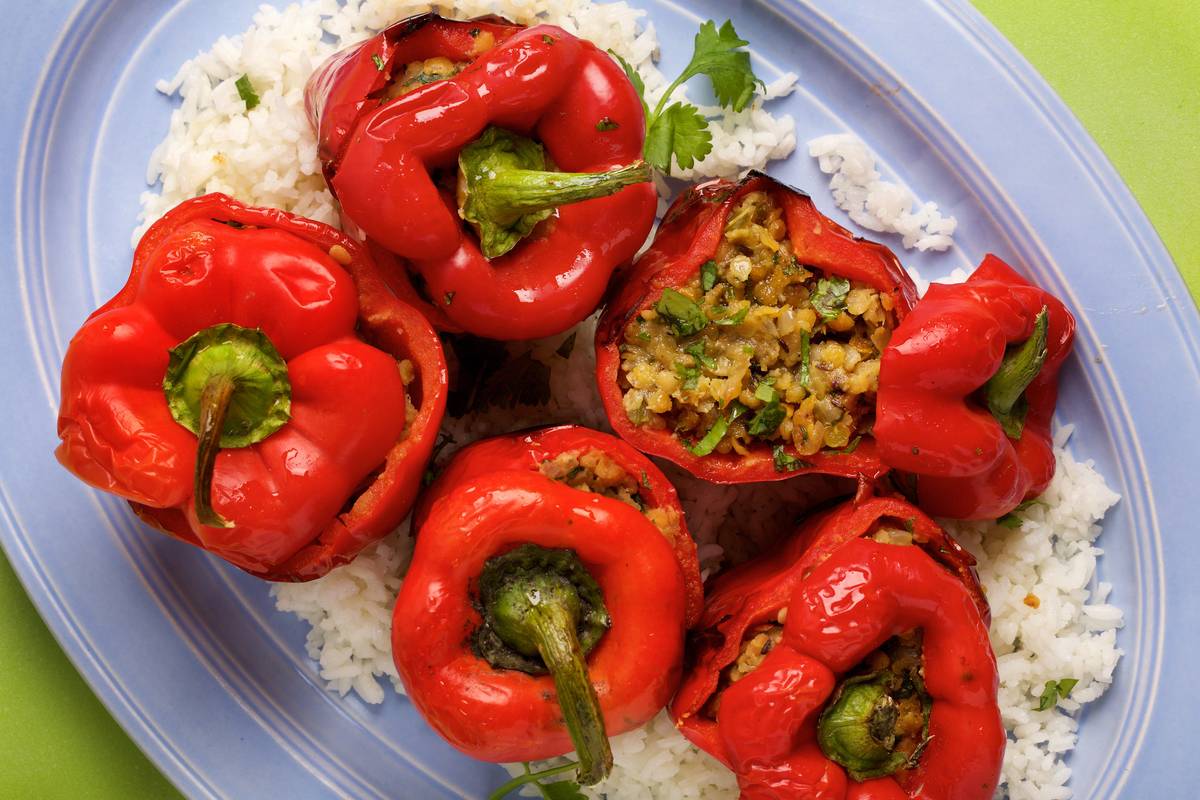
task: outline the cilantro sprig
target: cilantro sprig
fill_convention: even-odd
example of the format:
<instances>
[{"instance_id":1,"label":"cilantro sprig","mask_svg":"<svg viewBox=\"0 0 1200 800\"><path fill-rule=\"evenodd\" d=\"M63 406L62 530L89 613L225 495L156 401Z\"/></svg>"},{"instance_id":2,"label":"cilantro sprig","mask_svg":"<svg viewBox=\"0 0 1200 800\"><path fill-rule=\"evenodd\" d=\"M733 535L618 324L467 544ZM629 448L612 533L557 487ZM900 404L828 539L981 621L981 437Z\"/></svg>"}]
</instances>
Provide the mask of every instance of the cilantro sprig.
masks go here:
<instances>
[{"instance_id":1,"label":"cilantro sprig","mask_svg":"<svg viewBox=\"0 0 1200 800\"><path fill-rule=\"evenodd\" d=\"M586 800L586 796L581 791L578 783L568 778L543 784L543 779L552 777L578 769L578 762L571 761L567 763L536 772L532 771L529 762L523 762L524 774L517 776L500 786L489 796L489 800L503 800L515 791L526 785L532 785L537 789L544 800Z\"/></svg>"},{"instance_id":2,"label":"cilantro sprig","mask_svg":"<svg viewBox=\"0 0 1200 800\"><path fill-rule=\"evenodd\" d=\"M713 20L703 22L695 37L692 57L682 73L664 91L652 110L646 102L644 82L630 64L613 53L642 98L643 107L646 112L647 132L644 154L647 161L664 172L670 172L673 157L680 169L688 169L711 152L712 142L707 120L695 105L679 101L671 102L671 95L680 86L696 76L705 75L710 79L716 101L722 106L737 111L743 111L762 82L753 73L749 52L743 49L750 43L739 37L730 20L726 20L719 28Z\"/></svg>"}]
</instances>

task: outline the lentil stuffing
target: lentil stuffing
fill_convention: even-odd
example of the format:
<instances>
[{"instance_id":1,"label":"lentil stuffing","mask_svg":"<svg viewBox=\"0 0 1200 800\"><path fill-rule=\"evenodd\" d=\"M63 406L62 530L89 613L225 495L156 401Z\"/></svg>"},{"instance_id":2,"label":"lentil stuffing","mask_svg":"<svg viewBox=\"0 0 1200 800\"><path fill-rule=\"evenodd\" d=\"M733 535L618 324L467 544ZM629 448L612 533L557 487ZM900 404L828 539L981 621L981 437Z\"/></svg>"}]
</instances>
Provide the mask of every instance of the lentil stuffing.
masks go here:
<instances>
[{"instance_id":1,"label":"lentil stuffing","mask_svg":"<svg viewBox=\"0 0 1200 800\"><path fill-rule=\"evenodd\" d=\"M679 514L674 509L663 507L647 508L640 493L638 478L632 475L606 454L597 449L584 452L569 451L542 462L540 466L541 473L552 480L564 483L574 489L594 493L620 501L637 509L671 541L680 533Z\"/></svg>"},{"instance_id":2,"label":"lentil stuffing","mask_svg":"<svg viewBox=\"0 0 1200 800\"><path fill-rule=\"evenodd\" d=\"M665 291L654 305L642 311L624 330L620 376L625 411L634 424L675 431L700 457L713 452L746 454L755 440L793 446L802 455L848 447L872 425L881 354L895 324L892 297L856 281L818 274L794 258L783 211L767 191L748 193L731 213L716 254L689 284Z\"/></svg>"}]
</instances>

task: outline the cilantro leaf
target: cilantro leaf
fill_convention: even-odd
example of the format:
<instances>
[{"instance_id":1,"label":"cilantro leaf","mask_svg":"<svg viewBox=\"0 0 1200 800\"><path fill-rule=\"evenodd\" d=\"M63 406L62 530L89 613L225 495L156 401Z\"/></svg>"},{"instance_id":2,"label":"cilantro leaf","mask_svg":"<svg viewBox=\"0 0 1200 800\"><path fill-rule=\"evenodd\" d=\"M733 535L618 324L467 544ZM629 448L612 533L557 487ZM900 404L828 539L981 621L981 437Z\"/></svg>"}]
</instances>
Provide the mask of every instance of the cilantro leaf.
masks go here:
<instances>
[{"instance_id":1,"label":"cilantro leaf","mask_svg":"<svg viewBox=\"0 0 1200 800\"><path fill-rule=\"evenodd\" d=\"M1043 691L1040 696L1037 711L1046 711L1056 706L1060 698L1067 698L1079 681L1073 678L1064 678L1057 681L1046 681Z\"/></svg>"},{"instance_id":2,"label":"cilantro leaf","mask_svg":"<svg viewBox=\"0 0 1200 800\"><path fill-rule=\"evenodd\" d=\"M711 259L702 264L700 272L701 276L701 288L706 292L712 289L715 285L717 278L718 267L715 261Z\"/></svg>"},{"instance_id":3,"label":"cilantro leaf","mask_svg":"<svg viewBox=\"0 0 1200 800\"><path fill-rule=\"evenodd\" d=\"M713 20L702 23L695 38L693 57L677 84L685 81L696 75L707 75L711 80L715 97L720 105L740 111L748 104L760 82L753 72L749 53L741 49L750 43L738 36L730 20L726 20L719 29Z\"/></svg>"},{"instance_id":4,"label":"cilantro leaf","mask_svg":"<svg viewBox=\"0 0 1200 800\"><path fill-rule=\"evenodd\" d=\"M783 445L778 445L773 448L773 459L775 471L782 473L791 472L810 467L811 463L802 459L798 458L787 453Z\"/></svg>"},{"instance_id":5,"label":"cilantro leaf","mask_svg":"<svg viewBox=\"0 0 1200 800\"><path fill-rule=\"evenodd\" d=\"M717 365L715 360L705 354L705 346L703 341L697 341L684 348L684 352L692 356L699 365L707 369L715 369Z\"/></svg>"},{"instance_id":6,"label":"cilantro leaf","mask_svg":"<svg viewBox=\"0 0 1200 800\"><path fill-rule=\"evenodd\" d=\"M671 288L665 288L655 309L658 314L665 318L675 336L687 336L697 333L707 326L709 320L701 307L688 297Z\"/></svg>"},{"instance_id":7,"label":"cilantro leaf","mask_svg":"<svg viewBox=\"0 0 1200 800\"><path fill-rule=\"evenodd\" d=\"M727 416L719 418L700 441L688 447L692 454L703 457L711 454L723 438L728 430L730 424L743 414L748 408L735 400Z\"/></svg>"},{"instance_id":8,"label":"cilantro leaf","mask_svg":"<svg viewBox=\"0 0 1200 800\"><path fill-rule=\"evenodd\" d=\"M698 160L708 155L712 148L707 121L694 106L676 102L661 112L656 112L648 128L644 152L647 162L665 172L671 171L672 155L681 169L689 169Z\"/></svg>"},{"instance_id":9,"label":"cilantro leaf","mask_svg":"<svg viewBox=\"0 0 1200 800\"><path fill-rule=\"evenodd\" d=\"M747 316L750 307L750 303L748 303L736 312L730 313L729 307L725 306L714 306L712 310L720 312L717 317L712 318L711 321L718 326L733 326L741 324Z\"/></svg>"},{"instance_id":10,"label":"cilantro leaf","mask_svg":"<svg viewBox=\"0 0 1200 800\"><path fill-rule=\"evenodd\" d=\"M810 383L810 350L811 336L808 332L802 331L800 345L800 362L797 373L797 381L803 387L808 388Z\"/></svg>"},{"instance_id":11,"label":"cilantro leaf","mask_svg":"<svg viewBox=\"0 0 1200 800\"><path fill-rule=\"evenodd\" d=\"M628 63L625 59L614 51L610 49L606 52L617 61L634 87L641 101L644 113L649 117L649 109L644 98L645 96L645 87L643 79L633 66Z\"/></svg>"},{"instance_id":12,"label":"cilantro leaf","mask_svg":"<svg viewBox=\"0 0 1200 800\"><path fill-rule=\"evenodd\" d=\"M825 321L831 321L837 318L845 310L847 296L850 290L850 281L844 278L836 277L834 278L822 278L818 280L816 290L810 297L810 301L814 309Z\"/></svg>"},{"instance_id":13,"label":"cilantro leaf","mask_svg":"<svg viewBox=\"0 0 1200 800\"><path fill-rule=\"evenodd\" d=\"M776 432L786 417L786 411L776 399L762 407L751 420L747 431L754 436L771 436Z\"/></svg>"},{"instance_id":14,"label":"cilantro leaf","mask_svg":"<svg viewBox=\"0 0 1200 800\"><path fill-rule=\"evenodd\" d=\"M699 367L686 365L681 362L675 362L674 366L674 370L682 382L680 387L685 391L697 388L699 378L701 373Z\"/></svg>"},{"instance_id":15,"label":"cilantro leaf","mask_svg":"<svg viewBox=\"0 0 1200 800\"><path fill-rule=\"evenodd\" d=\"M240 97L244 102L247 111L251 110L260 104L260 99L255 90L248 76L244 74L236 80L235 87Z\"/></svg>"}]
</instances>

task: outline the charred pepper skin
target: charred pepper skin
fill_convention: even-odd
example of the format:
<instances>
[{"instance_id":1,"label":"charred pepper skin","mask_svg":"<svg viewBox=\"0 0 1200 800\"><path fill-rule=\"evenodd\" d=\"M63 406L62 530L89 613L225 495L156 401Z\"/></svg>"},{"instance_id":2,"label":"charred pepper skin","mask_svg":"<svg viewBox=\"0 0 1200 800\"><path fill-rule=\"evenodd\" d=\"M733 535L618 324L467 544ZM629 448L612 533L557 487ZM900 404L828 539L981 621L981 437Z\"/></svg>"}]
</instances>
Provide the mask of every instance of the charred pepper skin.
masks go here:
<instances>
[{"instance_id":1,"label":"charred pepper skin","mask_svg":"<svg viewBox=\"0 0 1200 800\"><path fill-rule=\"evenodd\" d=\"M807 520L781 550L720 575L710 588L708 603L689 650L690 665L670 710L678 728L690 740L737 772L744 799L785 800L796 798L925 798L967 800L990 798L997 784L1005 743L996 697L998 678L987 634L986 603L972 569L973 559L917 508L898 498L874 498L858 504L846 503ZM933 737L913 769L858 784L817 745L817 719L843 674L893 635L920 627L924 632L923 666L927 691L933 699L929 733ZM781 608L787 608L781 640L754 671L725 688L715 720L703 710L720 689L720 673L737 659L745 635L755 625L775 621ZM865 537L883 518L911 526L913 546L882 544Z\"/></svg>"},{"instance_id":2,"label":"charred pepper skin","mask_svg":"<svg viewBox=\"0 0 1200 800\"><path fill-rule=\"evenodd\" d=\"M687 586L677 550L640 511L616 499L581 491L547 477L537 470L538 454L585 448L604 435L571 426L499 438L465 448L430 487L415 516L416 548L393 616L393 649L398 671L413 702L436 731L461 751L480 760L503 762L542 759L572 751L573 743L556 701L553 677L497 668L472 648L472 640L483 622L477 590L481 574L491 559L531 544L551 552L572 551L599 586L612 623L587 657L587 672L596 693L608 736L638 727L653 717L674 694L681 668L687 607ZM537 441L544 432L551 443Z\"/></svg>"},{"instance_id":3,"label":"charred pepper skin","mask_svg":"<svg viewBox=\"0 0 1200 800\"><path fill-rule=\"evenodd\" d=\"M954 285L933 284L918 306L898 327L882 357L874 432L881 457L893 468L917 475L917 502L932 515L966 519L996 519L1014 510L1017 505L1044 492L1056 469L1050 428L1058 391L1058 374L1074 343L1075 319L1059 299L1026 281L1001 259L989 254L965 283ZM1019 438L1011 438L982 402L972 399L998 371L1008 349L1028 339L1043 308L1048 318L1044 362L1022 394L1027 409Z\"/></svg>"},{"instance_id":4,"label":"charred pepper skin","mask_svg":"<svg viewBox=\"0 0 1200 800\"><path fill-rule=\"evenodd\" d=\"M280 211L247 206L217 193L184 202L153 225L138 244L129 281L115 297L90 316L71 343L64 363L57 457L64 466L92 485L128 499L138 517L169 535L212 552L260 578L285 581L311 580L352 559L362 548L390 532L411 509L446 405L446 368L438 337L420 313L394 297L359 244L328 226ZM198 331L227 321L263 331L286 359L293 394L291 419L259 444L218 452L212 493L217 512L235 524L228 528L200 525L191 504L197 437L173 419L162 387L169 349ZM404 390L396 365L402 357L414 363L415 378L408 391L417 412L405 431Z\"/></svg>"},{"instance_id":5,"label":"charred pepper skin","mask_svg":"<svg viewBox=\"0 0 1200 800\"><path fill-rule=\"evenodd\" d=\"M563 205L510 252L488 261L473 232L464 227L453 196L436 185L430 171L453 167L461 150L492 124L539 140L555 166L565 172L600 172L641 161L646 128L641 100L618 64L595 46L551 25L524 28L495 17L457 22L426 13L397 23L370 40L335 55L314 73L305 91L308 114L317 132L327 180L349 222L366 233L378 249L390 251L395 282L408 282L406 270L419 275L426 293L420 305L438 328L505 340L537 338L565 330L595 310L614 269L632 258L650 231L656 210L656 193L649 182L630 185L609 196ZM405 63L437 56L471 64L457 75L425 85L381 106L380 94ZM484 38L496 43L488 50L479 49ZM420 296L410 285L409 298Z\"/></svg>"},{"instance_id":6,"label":"charred pepper skin","mask_svg":"<svg viewBox=\"0 0 1200 800\"><path fill-rule=\"evenodd\" d=\"M756 191L769 191L783 208L790 238L797 260L826 274L860 281L892 297L897 320L903 319L916 302L916 287L892 252L882 245L858 238L819 212L808 195L754 171L740 183L716 180L697 185L680 196L669 209L649 249L626 271L619 273L595 334L596 374L604 409L615 432L642 452L672 461L697 477L717 483L771 482L806 474L829 474L859 480L864 486L887 473L889 467L880 460L872 436L865 436L851 453L824 451L801 457L789 443L783 451L800 464L794 469L778 470L771 443L759 442L748 455L714 453L695 456L673 432L635 425L624 410L618 377L621 363L620 351L626 326L642 311L657 303L664 289L682 286L697 277L703 264L715 255L731 211L746 194Z\"/></svg>"}]
</instances>

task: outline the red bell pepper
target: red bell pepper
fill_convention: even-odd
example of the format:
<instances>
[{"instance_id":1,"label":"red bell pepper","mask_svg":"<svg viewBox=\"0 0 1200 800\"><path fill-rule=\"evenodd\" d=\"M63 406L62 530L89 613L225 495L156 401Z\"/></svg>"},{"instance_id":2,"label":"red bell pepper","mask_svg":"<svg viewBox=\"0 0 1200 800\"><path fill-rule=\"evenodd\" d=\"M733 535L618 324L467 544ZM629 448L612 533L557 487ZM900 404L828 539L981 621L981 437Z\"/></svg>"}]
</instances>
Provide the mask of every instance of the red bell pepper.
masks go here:
<instances>
[{"instance_id":1,"label":"red bell pepper","mask_svg":"<svg viewBox=\"0 0 1200 800\"><path fill-rule=\"evenodd\" d=\"M885 246L858 238L818 211L809 196L760 173L752 173L738 184L717 179L689 189L674 202L659 228L652 244L630 269L620 275L612 298L607 304L596 332L597 378L602 401L612 429L642 452L672 461L698 477L718 483L762 482L815 473L855 478L864 485L888 472L868 431L851 446L803 456L790 444L773 446L764 440L756 443L746 452L696 454L673 430L634 424L623 405L623 390L618 380L625 328L643 312L659 304L665 290L689 284L718 251L730 213L747 193L766 190L784 210L787 232L797 262L822 274L861 282L891 297L895 319L902 320L917 299L915 285L892 253Z\"/></svg>"},{"instance_id":2,"label":"red bell pepper","mask_svg":"<svg viewBox=\"0 0 1200 800\"><path fill-rule=\"evenodd\" d=\"M931 514L962 519L996 519L1043 492L1054 475L1055 461L1050 429L1058 392L1057 374L1072 348L1076 321L1060 300L1026 281L995 255L989 255L965 283L954 285L933 284L918 306L897 329L882 358L875 429L880 455L893 468L917 475L916 492L920 505Z\"/></svg>"},{"instance_id":3,"label":"red bell pepper","mask_svg":"<svg viewBox=\"0 0 1200 800\"><path fill-rule=\"evenodd\" d=\"M612 761L606 737L643 725L668 702L678 682L688 610L700 599L695 555L673 489L653 464L607 435L572 425L490 439L467 447L455 457L424 496L414 517L416 548L393 614L393 653L408 695L434 729L458 749L481 760L503 762L541 759L576 750L580 757L580 781L593 784L607 773Z\"/></svg>"},{"instance_id":4,"label":"red bell pepper","mask_svg":"<svg viewBox=\"0 0 1200 800\"><path fill-rule=\"evenodd\" d=\"M644 241L654 220L656 197L642 153L646 126L640 98L619 65L595 46L551 25L524 28L495 17L459 22L424 13L397 23L371 39L335 55L314 73L306 89L307 109L317 133L326 176L347 220L399 258L423 283L426 311L439 326L498 339L538 338L567 329L595 310L614 268L631 258ZM444 72L410 81L425 84L392 99L389 95L409 64L443 58Z\"/></svg>"},{"instance_id":5,"label":"red bell pepper","mask_svg":"<svg viewBox=\"0 0 1200 800\"><path fill-rule=\"evenodd\" d=\"M924 514L899 498L874 498L859 504L847 503L807 520L782 550L724 573L715 580L688 659L691 664L670 709L682 734L737 772L744 798L940 798L962 800L991 798L998 781L1005 740L996 699L998 677L987 634L987 606L971 567L974 560ZM898 732L873 729L864 723L883 705L894 711L900 674L895 658L883 669L874 658L867 673L853 674L856 666L891 638L921 629L920 661L907 677L926 698L920 750L904 754L886 739ZM731 674L746 643L751 642L765 624L776 626L770 646L760 645L761 662ZM898 726L895 715L879 717Z\"/></svg>"},{"instance_id":6,"label":"red bell pepper","mask_svg":"<svg viewBox=\"0 0 1200 800\"><path fill-rule=\"evenodd\" d=\"M184 202L153 225L138 244L129 281L115 297L91 315L70 343L63 367L58 460L87 483L126 498L140 518L164 532L216 554L251 573L270 580L309 580L345 562L400 523L415 499L445 406L447 371L438 338L420 313L395 298L360 245L329 226L276 210L250 207L213 193Z\"/></svg>"}]
</instances>

